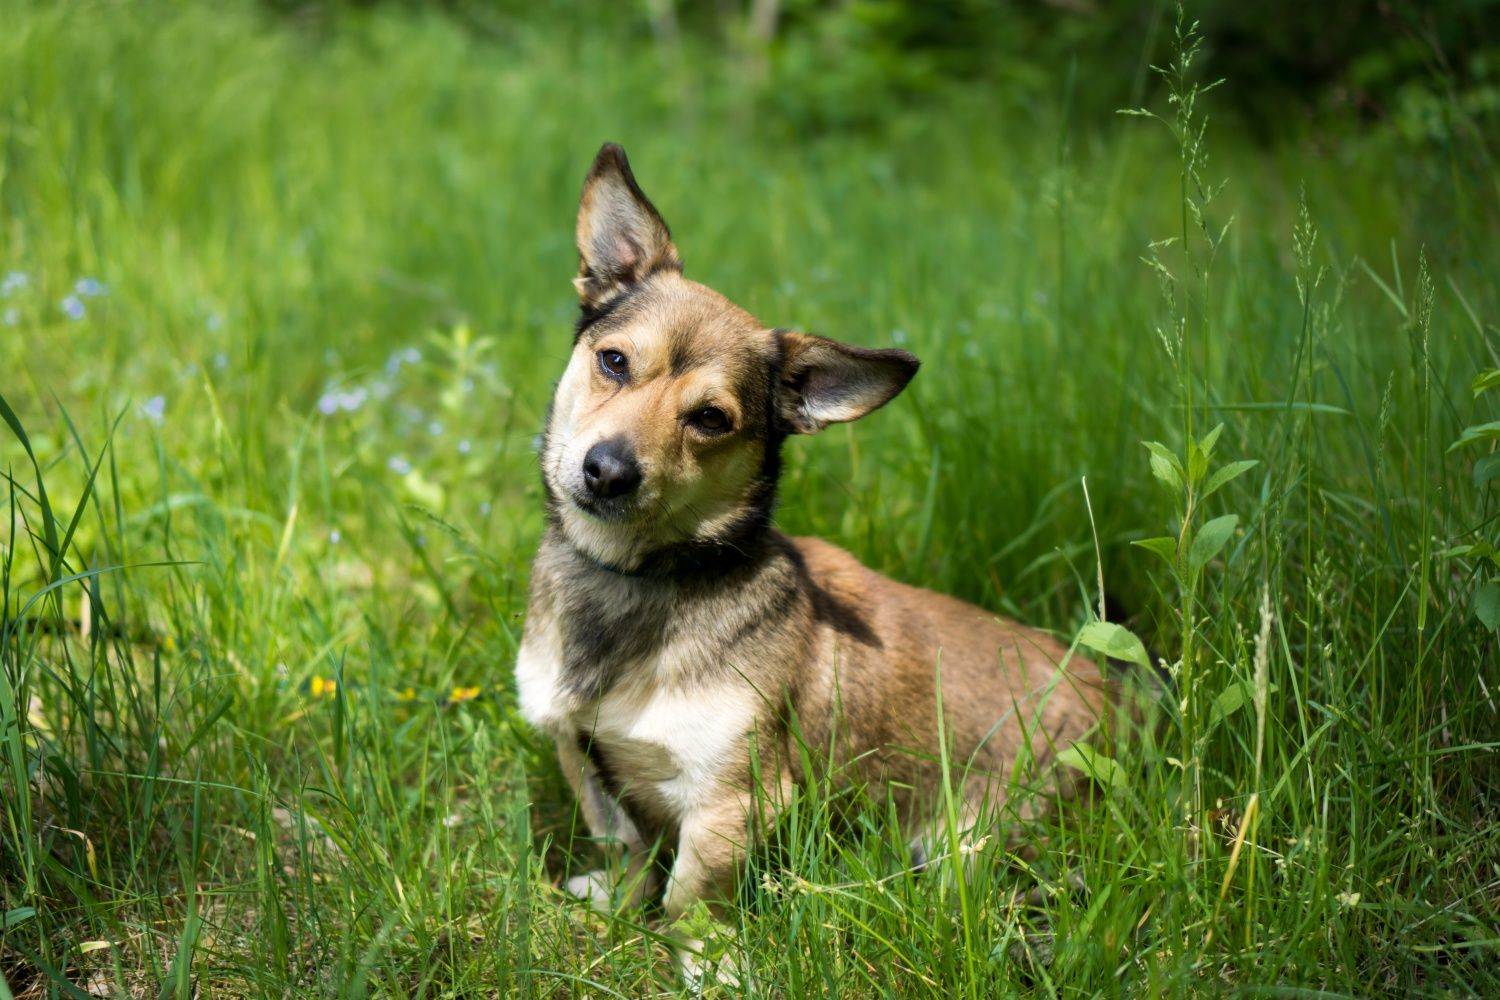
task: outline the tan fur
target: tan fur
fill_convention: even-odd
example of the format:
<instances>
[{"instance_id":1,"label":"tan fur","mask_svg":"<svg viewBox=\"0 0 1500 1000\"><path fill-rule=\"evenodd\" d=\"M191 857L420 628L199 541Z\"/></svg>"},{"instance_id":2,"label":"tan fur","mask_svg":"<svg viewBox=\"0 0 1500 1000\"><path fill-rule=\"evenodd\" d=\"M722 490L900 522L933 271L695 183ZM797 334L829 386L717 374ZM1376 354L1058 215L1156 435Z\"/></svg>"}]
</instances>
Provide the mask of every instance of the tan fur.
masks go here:
<instances>
[{"instance_id":1,"label":"tan fur","mask_svg":"<svg viewBox=\"0 0 1500 1000\"><path fill-rule=\"evenodd\" d=\"M1058 751L1090 735L1111 701L1098 669L1050 637L958 600L881 577L826 541L781 537L768 523L783 439L866 414L899 392L916 370L917 360L900 351L872 351L765 326L716 292L685 278L665 223L639 190L619 147L604 147L586 181L578 226L583 319L549 416L541 467L548 495L548 526L534 564L531 602L516 672L522 713L556 738L560 758L594 836L621 846L629 859L621 873L579 876L569 889L597 901L637 902L659 891L672 919L700 899L720 903L730 891L752 828L771 817L750 814L783 800L794 784L808 781L800 739L836 777L893 798L914 840L932 834L941 785L938 749L945 744L970 824L1019 787L1058 779L1036 802L1070 789L1050 765ZM621 497L603 497L586 471L599 446L612 448L639 468L639 485ZM670 875L660 887L646 855L659 842L673 857ZM761 789L752 789L752 752L759 763Z\"/></svg>"}]
</instances>

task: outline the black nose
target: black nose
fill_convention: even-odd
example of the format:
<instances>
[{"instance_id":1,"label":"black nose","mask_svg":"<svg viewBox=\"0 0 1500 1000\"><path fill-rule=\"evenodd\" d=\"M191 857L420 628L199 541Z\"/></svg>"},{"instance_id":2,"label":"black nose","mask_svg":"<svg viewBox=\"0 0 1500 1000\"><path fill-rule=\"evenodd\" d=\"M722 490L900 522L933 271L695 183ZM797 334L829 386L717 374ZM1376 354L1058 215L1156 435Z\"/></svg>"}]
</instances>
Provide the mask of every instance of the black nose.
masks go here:
<instances>
[{"instance_id":1,"label":"black nose","mask_svg":"<svg viewBox=\"0 0 1500 1000\"><path fill-rule=\"evenodd\" d=\"M593 496L599 499L610 499L630 493L638 487L642 477L640 468L629 448L618 440L600 441L591 447L585 457L583 468L586 485Z\"/></svg>"}]
</instances>

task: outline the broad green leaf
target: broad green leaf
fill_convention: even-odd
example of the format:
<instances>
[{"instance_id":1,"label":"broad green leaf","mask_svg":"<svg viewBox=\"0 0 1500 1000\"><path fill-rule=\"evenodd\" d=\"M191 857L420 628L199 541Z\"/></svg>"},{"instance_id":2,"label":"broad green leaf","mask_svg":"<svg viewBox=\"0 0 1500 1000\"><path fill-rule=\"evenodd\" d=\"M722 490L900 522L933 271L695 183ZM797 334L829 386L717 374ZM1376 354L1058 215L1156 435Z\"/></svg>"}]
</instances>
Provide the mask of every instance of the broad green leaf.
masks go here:
<instances>
[{"instance_id":1,"label":"broad green leaf","mask_svg":"<svg viewBox=\"0 0 1500 1000\"><path fill-rule=\"evenodd\" d=\"M1500 580L1491 580L1476 591L1474 597L1474 611L1476 615L1485 626L1492 630L1500 627Z\"/></svg>"},{"instance_id":2,"label":"broad green leaf","mask_svg":"<svg viewBox=\"0 0 1500 1000\"><path fill-rule=\"evenodd\" d=\"M1500 476L1500 453L1483 456L1475 462L1473 477L1476 488L1481 488L1490 481Z\"/></svg>"},{"instance_id":3,"label":"broad green leaf","mask_svg":"<svg viewBox=\"0 0 1500 1000\"><path fill-rule=\"evenodd\" d=\"M1192 443L1188 449L1188 461L1187 470L1189 481L1195 483L1200 481L1207 469L1209 458L1198 443Z\"/></svg>"},{"instance_id":4,"label":"broad green leaf","mask_svg":"<svg viewBox=\"0 0 1500 1000\"><path fill-rule=\"evenodd\" d=\"M1220 468L1210 477L1198 499L1204 499L1231 481L1258 464L1258 460L1243 460L1230 463Z\"/></svg>"},{"instance_id":5,"label":"broad green leaf","mask_svg":"<svg viewBox=\"0 0 1500 1000\"><path fill-rule=\"evenodd\" d=\"M1480 373L1474 380L1471 386L1475 398L1490 389L1500 385L1500 369L1490 369Z\"/></svg>"},{"instance_id":6,"label":"broad green leaf","mask_svg":"<svg viewBox=\"0 0 1500 1000\"><path fill-rule=\"evenodd\" d=\"M1229 685L1215 698L1210 711L1209 728L1213 728L1226 718L1253 700L1253 684L1246 679ZM1277 689L1275 684L1267 684L1267 693L1274 693Z\"/></svg>"},{"instance_id":7,"label":"broad green leaf","mask_svg":"<svg viewBox=\"0 0 1500 1000\"><path fill-rule=\"evenodd\" d=\"M1210 431L1200 440L1199 445L1205 457L1211 457L1215 446L1224 428L1224 424L1220 423Z\"/></svg>"},{"instance_id":8,"label":"broad green leaf","mask_svg":"<svg viewBox=\"0 0 1500 1000\"><path fill-rule=\"evenodd\" d=\"M1149 668L1151 661L1141 640L1121 625L1095 620L1086 625L1080 633L1079 641L1081 645L1104 654L1109 657L1134 663Z\"/></svg>"},{"instance_id":9,"label":"broad green leaf","mask_svg":"<svg viewBox=\"0 0 1500 1000\"><path fill-rule=\"evenodd\" d=\"M1447 559L1470 556L1475 554L1480 550L1481 546L1476 544L1466 544L1447 548L1438 553L1439 558Z\"/></svg>"},{"instance_id":10,"label":"broad green leaf","mask_svg":"<svg viewBox=\"0 0 1500 1000\"><path fill-rule=\"evenodd\" d=\"M0 913L0 930L10 930L35 917L37 912L34 907L23 906Z\"/></svg>"},{"instance_id":11,"label":"broad green leaf","mask_svg":"<svg viewBox=\"0 0 1500 1000\"><path fill-rule=\"evenodd\" d=\"M1158 537L1134 541L1130 544L1146 549L1159 555L1167 564L1175 569L1177 556L1175 539L1169 536Z\"/></svg>"},{"instance_id":12,"label":"broad green leaf","mask_svg":"<svg viewBox=\"0 0 1500 1000\"><path fill-rule=\"evenodd\" d=\"M1112 788L1123 788L1129 783L1123 768L1114 759L1084 743L1074 743L1059 753L1057 757L1058 763L1075 769L1088 775L1100 783Z\"/></svg>"},{"instance_id":13,"label":"broad green leaf","mask_svg":"<svg viewBox=\"0 0 1500 1000\"><path fill-rule=\"evenodd\" d=\"M1189 567L1195 573L1201 571L1224 547L1230 539L1238 523L1238 515L1230 514L1209 520L1198 531L1193 539L1188 557Z\"/></svg>"},{"instance_id":14,"label":"broad green leaf","mask_svg":"<svg viewBox=\"0 0 1500 1000\"><path fill-rule=\"evenodd\" d=\"M1180 461L1172 452L1159 442L1149 441L1142 444L1150 450L1150 464L1153 475L1169 487L1179 491L1184 488L1185 475Z\"/></svg>"},{"instance_id":15,"label":"broad green leaf","mask_svg":"<svg viewBox=\"0 0 1500 1000\"><path fill-rule=\"evenodd\" d=\"M1500 438L1500 421L1466 427L1459 438L1449 448L1447 452L1451 452L1467 445L1483 441Z\"/></svg>"}]
</instances>

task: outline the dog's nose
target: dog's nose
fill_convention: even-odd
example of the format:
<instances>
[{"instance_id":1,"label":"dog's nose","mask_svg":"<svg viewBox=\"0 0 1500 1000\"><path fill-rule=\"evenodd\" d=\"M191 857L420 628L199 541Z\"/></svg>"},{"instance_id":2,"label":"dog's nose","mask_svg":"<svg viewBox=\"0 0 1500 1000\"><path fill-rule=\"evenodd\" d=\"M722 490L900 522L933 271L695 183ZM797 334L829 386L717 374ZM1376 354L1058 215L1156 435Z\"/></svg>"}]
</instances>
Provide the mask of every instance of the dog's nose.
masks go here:
<instances>
[{"instance_id":1,"label":"dog's nose","mask_svg":"<svg viewBox=\"0 0 1500 1000\"><path fill-rule=\"evenodd\" d=\"M642 476L640 467L628 447L616 440L606 440L597 443L590 448L585 457L583 468L586 485L593 496L599 499L610 499L631 493L639 486Z\"/></svg>"}]
</instances>

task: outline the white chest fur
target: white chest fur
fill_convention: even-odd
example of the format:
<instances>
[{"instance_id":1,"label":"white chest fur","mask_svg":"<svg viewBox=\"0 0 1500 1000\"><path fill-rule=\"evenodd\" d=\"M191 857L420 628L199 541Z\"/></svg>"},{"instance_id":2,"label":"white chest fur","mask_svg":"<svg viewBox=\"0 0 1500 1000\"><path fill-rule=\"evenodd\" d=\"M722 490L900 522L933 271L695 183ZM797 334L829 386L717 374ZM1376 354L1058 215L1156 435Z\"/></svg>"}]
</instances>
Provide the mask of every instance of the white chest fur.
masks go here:
<instances>
[{"instance_id":1,"label":"white chest fur","mask_svg":"<svg viewBox=\"0 0 1500 1000\"><path fill-rule=\"evenodd\" d=\"M678 682L680 659L686 650L668 647L646 660L631 664L618 684L597 701L584 702L561 687L561 657L547 636L528 637L522 646L516 669L520 707L528 721L560 738L589 738L598 746L623 791L655 800L667 813L680 816L704 805L719 793L727 771L738 770L744 759L746 739L755 722L760 698L738 674L707 683Z\"/></svg>"}]
</instances>

